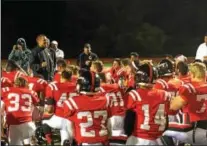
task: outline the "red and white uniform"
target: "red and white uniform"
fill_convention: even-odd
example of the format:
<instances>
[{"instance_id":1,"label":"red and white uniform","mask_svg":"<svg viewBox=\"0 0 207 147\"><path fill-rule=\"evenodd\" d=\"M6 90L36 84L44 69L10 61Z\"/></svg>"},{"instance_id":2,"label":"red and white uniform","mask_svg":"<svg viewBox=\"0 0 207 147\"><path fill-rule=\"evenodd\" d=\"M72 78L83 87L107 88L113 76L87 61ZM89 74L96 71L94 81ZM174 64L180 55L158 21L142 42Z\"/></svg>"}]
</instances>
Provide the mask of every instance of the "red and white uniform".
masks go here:
<instances>
[{"instance_id":1,"label":"red and white uniform","mask_svg":"<svg viewBox=\"0 0 207 147\"><path fill-rule=\"evenodd\" d=\"M191 82L191 78L189 73L188 75L184 76L178 76L178 80L179 79L185 83L187 83Z\"/></svg>"},{"instance_id":2,"label":"red and white uniform","mask_svg":"<svg viewBox=\"0 0 207 147\"><path fill-rule=\"evenodd\" d=\"M46 99L54 99L56 103L55 104L55 111L53 116L48 119L45 119L41 122L50 126L51 128L60 129L61 141L61 145L63 145L64 140L71 138L71 132L68 131L73 129L70 127L72 127L71 122L64 118L64 115L63 110L64 112L63 106L63 102L69 98L73 96L77 95L75 92L76 85L69 82L61 83L51 82L46 89Z\"/></svg>"},{"instance_id":3,"label":"red and white uniform","mask_svg":"<svg viewBox=\"0 0 207 147\"><path fill-rule=\"evenodd\" d=\"M101 87L104 92L106 92L108 97L109 97L110 101L110 108L111 116L108 121L109 126L110 125L109 129L110 128L111 135L110 140L110 145L120 145L122 144L117 143L117 141L121 140L126 141L127 139L127 137L124 132L124 122L125 110L123 97L124 93L122 89L119 88L118 84L102 84ZM117 140L116 141L116 144L113 143L113 140Z\"/></svg>"},{"instance_id":4,"label":"red and white uniform","mask_svg":"<svg viewBox=\"0 0 207 147\"><path fill-rule=\"evenodd\" d=\"M190 123L195 122L202 120L207 120L207 112L206 108L207 100L207 83L190 82L192 83L187 83L180 87L179 91L179 95L186 103L187 101L187 105L182 108L183 112L187 117L183 117L183 122L189 122L189 124L185 124L187 125L191 125ZM169 136L170 136L180 141L185 143L185 142L189 143L193 145L206 145L207 143L207 142L204 138L206 137L206 129L198 128L196 130L195 135L193 135L194 133L192 128L187 129L189 130L179 131L179 132L168 130L163 134ZM195 138L195 143L193 140L193 136L197 136Z\"/></svg>"},{"instance_id":5,"label":"red and white uniform","mask_svg":"<svg viewBox=\"0 0 207 147\"><path fill-rule=\"evenodd\" d=\"M138 89L136 90L131 90L125 98L125 105L127 109L131 109L135 111L136 113L136 118L135 123L134 130L132 134L133 135L128 138L126 145L160 145L162 144L159 138L165 130L167 121L167 117L169 110L169 102L170 94L162 90L152 89Z\"/></svg>"},{"instance_id":6,"label":"red and white uniform","mask_svg":"<svg viewBox=\"0 0 207 147\"><path fill-rule=\"evenodd\" d=\"M188 116L186 112L185 113L181 110L177 110L179 111L170 111L169 114L169 123L168 130L180 131L188 129L192 127L188 120L189 120ZM158 79L155 84L154 87L164 90L170 93L173 97L177 96L179 92L179 88L184 84L184 82L177 78L173 78L167 82L166 81L162 79Z\"/></svg>"},{"instance_id":7,"label":"red and white uniform","mask_svg":"<svg viewBox=\"0 0 207 147\"><path fill-rule=\"evenodd\" d=\"M3 71L2 73L2 77L8 78L13 84L16 79L16 78L26 75L20 71L15 71L9 72Z\"/></svg>"},{"instance_id":8,"label":"red and white uniform","mask_svg":"<svg viewBox=\"0 0 207 147\"><path fill-rule=\"evenodd\" d=\"M156 80L155 84L153 88L158 89L164 90L168 92L173 96L176 96L180 86L184 84L183 81L180 80L176 78L175 79L171 79L167 81L163 79L160 79Z\"/></svg>"},{"instance_id":9,"label":"red and white uniform","mask_svg":"<svg viewBox=\"0 0 207 147\"><path fill-rule=\"evenodd\" d=\"M37 92L45 92L46 88L48 84L47 81L46 81L43 79L35 77L23 76L23 78L25 78L28 82L29 89L34 91Z\"/></svg>"},{"instance_id":10,"label":"red and white uniform","mask_svg":"<svg viewBox=\"0 0 207 147\"><path fill-rule=\"evenodd\" d=\"M22 143L24 139L27 139L34 135L35 128L35 124L32 121L32 108L33 104L35 104L39 102L39 98L38 98L36 93L26 88L4 87L6 88L2 88L1 95L2 93L2 97L1 104L2 102L1 108L2 106L1 110L5 110L6 114L6 121L9 126L9 135L10 145L23 145Z\"/></svg>"},{"instance_id":11,"label":"red and white uniform","mask_svg":"<svg viewBox=\"0 0 207 147\"><path fill-rule=\"evenodd\" d=\"M134 75L128 75L127 78L127 87L134 87L135 85Z\"/></svg>"},{"instance_id":12,"label":"red and white uniform","mask_svg":"<svg viewBox=\"0 0 207 147\"><path fill-rule=\"evenodd\" d=\"M125 72L124 68L122 68L114 69L113 67L109 70L110 71L106 73L106 75L107 81L112 80L114 84L115 83L118 83L119 79L123 76L124 78L126 76L126 72Z\"/></svg>"},{"instance_id":13,"label":"red and white uniform","mask_svg":"<svg viewBox=\"0 0 207 147\"><path fill-rule=\"evenodd\" d=\"M60 82L61 72L56 72L54 76L53 81L58 82Z\"/></svg>"},{"instance_id":14,"label":"red and white uniform","mask_svg":"<svg viewBox=\"0 0 207 147\"><path fill-rule=\"evenodd\" d=\"M82 95L69 98L69 100L65 101L64 104L64 114L68 116L68 120L69 119L73 122L75 126L74 133L74 137L78 144L87 145L106 145L108 138L107 120L110 116L110 113L108 108L110 104L109 98L106 96L106 93L99 93L99 94L91 96Z\"/></svg>"},{"instance_id":15,"label":"red and white uniform","mask_svg":"<svg viewBox=\"0 0 207 147\"><path fill-rule=\"evenodd\" d=\"M192 82L190 83L185 84L180 88L179 93L180 96L185 102L186 100L187 104L183 109L184 112L188 112L190 119L191 122L195 122L201 120L205 120L207 119L207 115L206 104L205 104L207 100L207 83L204 83Z\"/></svg>"},{"instance_id":16,"label":"red and white uniform","mask_svg":"<svg viewBox=\"0 0 207 147\"><path fill-rule=\"evenodd\" d=\"M11 81L10 79L9 81L9 79L5 77L1 77L1 88L8 87L12 87L13 85Z\"/></svg>"},{"instance_id":17,"label":"red and white uniform","mask_svg":"<svg viewBox=\"0 0 207 147\"><path fill-rule=\"evenodd\" d=\"M53 81L58 82L60 82L61 73L60 72L56 72L58 73L55 73ZM77 77L73 75L71 78L71 82L74 83L76 83L78 78Z\"/></svg>"}]
</instances>

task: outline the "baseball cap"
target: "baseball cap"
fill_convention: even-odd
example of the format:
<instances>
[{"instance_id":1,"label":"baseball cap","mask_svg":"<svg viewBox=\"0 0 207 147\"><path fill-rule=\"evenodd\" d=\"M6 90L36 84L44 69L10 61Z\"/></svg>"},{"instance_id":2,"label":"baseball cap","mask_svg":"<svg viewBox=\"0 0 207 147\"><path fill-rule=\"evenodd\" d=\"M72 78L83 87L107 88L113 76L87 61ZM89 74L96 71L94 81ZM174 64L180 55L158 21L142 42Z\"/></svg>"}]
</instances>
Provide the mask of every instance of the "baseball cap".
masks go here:
<instances>
[{"instance_id":1,"label":"baseball cap","mask_svg":"<svg viewBox=\"0 0 207 147\"><path fill-rule=\"evenodd\" d=\"M58 42L54 40L50 43L57 45L58 45Z\"/></svg>"}]
</instances>

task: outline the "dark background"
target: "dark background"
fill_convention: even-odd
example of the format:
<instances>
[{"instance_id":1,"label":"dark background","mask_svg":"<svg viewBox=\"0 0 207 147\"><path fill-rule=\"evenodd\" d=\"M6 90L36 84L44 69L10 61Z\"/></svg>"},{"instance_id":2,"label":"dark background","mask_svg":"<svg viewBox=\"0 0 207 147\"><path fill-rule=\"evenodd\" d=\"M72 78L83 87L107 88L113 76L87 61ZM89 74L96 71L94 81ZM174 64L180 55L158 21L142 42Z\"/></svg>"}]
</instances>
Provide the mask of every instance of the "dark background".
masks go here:
<instances>
[{"instance_id":1,"label":"dark background","mask_svg":"<svg viewBox=\"0 0 207 147\"><path fill-rule=\"evenodd\" d=\"M121 57L128 56L129 52L136 51L142 56L160 56L166 54L166 53L174 55L183 53L187 56L195 56L196 50L199 44L203 42L204 35L207 31L207 0L70 0L66 1L1 1L2 12L2 44L1 48L2 58L6 59L16 41L20 36L26 39L28 47L31 49L36 45L35 39L38 34L46 34L50 40L57 40L59 43L59 48L64 50L66 58L75 58L82 50L83 44L87 42L91 43L93 51L97 53L101 57Z\"/></svg>"}]
</instances>

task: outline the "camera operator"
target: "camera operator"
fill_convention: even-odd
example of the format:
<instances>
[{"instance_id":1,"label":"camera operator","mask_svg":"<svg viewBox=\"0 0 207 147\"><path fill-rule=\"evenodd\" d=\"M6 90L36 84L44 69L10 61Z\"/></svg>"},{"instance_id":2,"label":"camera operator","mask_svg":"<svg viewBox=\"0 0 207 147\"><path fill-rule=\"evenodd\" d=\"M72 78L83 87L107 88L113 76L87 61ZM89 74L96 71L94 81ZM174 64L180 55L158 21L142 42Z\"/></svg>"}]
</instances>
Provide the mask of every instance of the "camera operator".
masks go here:
<instances>
[{"instance_id":1,"label":"camera operator","mask_svg":"<svg viewBox=\"0 0 207 147\"><path fill-rule=\"evenodd\" d=\"M91 52L91 45L87 43L84 45L84 49L83 53L80 54L78 59L77 62L77 63L80 68L84 68L88 70L90 70L90 68L92 61L96 61L98 58L98 57L95 53Z\"/></svg>"},{"instance_id":2,"label":"camera operator","mask_svg":"<svg viewBox=\"0 0 207 147\"><path fill-rule=\"evenodd\" d=\"M16 45L13 46L13 49L9 55L8 60L12 60L14 61L23 69L27 72L28 72L29 66L29 59L31 52L27 47L26 42L24 38L19 38L17 41Z\"/></svg>"}]
</instances>

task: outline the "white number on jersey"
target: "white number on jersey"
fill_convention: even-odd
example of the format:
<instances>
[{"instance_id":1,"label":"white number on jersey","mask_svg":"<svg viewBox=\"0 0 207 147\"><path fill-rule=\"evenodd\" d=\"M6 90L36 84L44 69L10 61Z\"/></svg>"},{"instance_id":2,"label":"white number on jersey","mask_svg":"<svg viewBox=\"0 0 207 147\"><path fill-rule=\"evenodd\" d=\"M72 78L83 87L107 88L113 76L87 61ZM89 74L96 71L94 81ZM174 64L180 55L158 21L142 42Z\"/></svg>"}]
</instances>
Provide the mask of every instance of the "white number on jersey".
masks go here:
<instances>
[{"instance_id":1,"label":"white number on jersey","mask_svg":"<svg viewBox=\"0 0 207 147\"><path fill-rule=\"evenodd\" d=\"M87 122L85 123L80 123L80 129L82 138L83 137L95 137L95 130L86 131L87 128L92 126L93 124L93 120L97 118L101 117L103 118L100 125L101 126L101 130L99 131L99 135L102 136L104 136L108 134L107 129L104 124L105 124L105 123L107 119L107 112L106 110L103 110L99 111L94 111L94 113L92 113L89 111L83 112L79 112L77 115L78 119L83 119L81 118L85 117L87 118Z\"/></svg>"},{"instance_id":2,"label":"white number on jersey","mask_svg":"<svg viewBox=\"0 0 207 147\"><path fill-rule=\"evenodd\" d=\"M107 93L106 96L108 99L112 98L111 105L110 103L111 108L113 106L124 106L124 104L121 92L120 91L116 93L111 92L113 93ZM119 102L118 100L119 98Z\"/></svg>"},{"instance_id":3,"label":"white number on jersey","mask_svg":"<svg viewBox=\"0 0 207 147\"><path fill-rule=\"evenodd\" d=\"M203 94L205 95L197 95L197 99L196 100L200 102L200 101L204 100L207 101L207 94ZM206 106L205 102L204 102L200 110L195 112L197 113L201 113L205 112L206 108Z\"/></svg>"},{"instance_id":4,"label":"white number on jersey","mask_svg":"<svg viewBox=\"0 0 207 147\"><path fill-rule=\"evenodd\" d=\"M62 93L61 97L60 98L57 103L58 108L59 107L63 107L63 102L69 98L71 98L78 95L76 94L78 93L70 93L68 97L67 93Z\"/></svg>"},{"instance_id":5,"label":"white number on jersey","mask_svg":"<svg viewBox=\"0 0 207 147\"><path fill-rule=\"evenodd\" d=\"M160 104L158 109L155 115L154 119L154 123L158 125L159 125L159 131L164 131L166 123L165 109L165 105L164 104ZM144 111L144 123L140 125L141 129L147 130L150 130L150 124L149 126L150 117L149 106L150 105L146 104L142 106L142 110Z\"/></svg>"},{"instance_id":6,"label":"white number on jersey","mask_svg":"<svg viewBox=\"0 0 207 147\"><path fill-rule=\"evenodd\" d=\"M34 84L35 83L30 83L28 84L29 90L33 90Z\"/></svg>"},{"instance_id":7,"label":"white number on jersey","mask_svg":"<svg viewBox=\"0 0 207 147\"><path fill-rule=\"evenodd\" d=\"M20 110L21 111L28 112L32 110L32 106L31 108L32 103L32 99L31 95L27 94L22 94L20 98L20 95L16 93L11 93L8 95L8 99L10 99L14 98L14 100L10 100L10 104L13 105L8 107L8 112L12 112ZM24 103L24 104L25 105L20 107L20 99L23 99Z\"/></svg>"}]
</instances>

